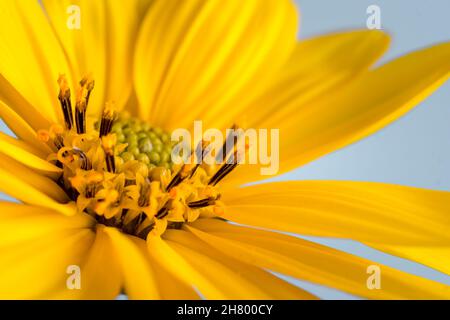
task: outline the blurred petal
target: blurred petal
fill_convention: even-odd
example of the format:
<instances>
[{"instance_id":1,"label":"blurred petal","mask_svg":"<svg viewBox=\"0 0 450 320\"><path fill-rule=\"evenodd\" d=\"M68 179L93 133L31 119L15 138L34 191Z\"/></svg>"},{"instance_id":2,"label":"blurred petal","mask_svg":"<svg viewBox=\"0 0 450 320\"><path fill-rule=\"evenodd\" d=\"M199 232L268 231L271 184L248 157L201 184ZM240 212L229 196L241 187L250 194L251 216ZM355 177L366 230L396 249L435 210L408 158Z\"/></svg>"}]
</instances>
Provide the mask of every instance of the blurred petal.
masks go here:
<instances>
[{"instance_id":1,"label":"blurred petal","mask_svg":"<svg viewBox=\"0 0 450 320\"><path fill-rule=\"evenodd\" d=\"M57 211L66 215L72 215L76 213L76 208L73 202L66 203L69 199L64 190L56 183L52 180L37 173L11 159L0 154L0 191L5 193L25 203L48 208Z\"/></svg>"},{"instance_id":2,"label":"blurred petal","mask_svg":"<svg viewBox=\"0 0 450 320\"><path fill-rule=\"evenodd\" d=\"M21 1L8 0L0 2L0 36L2 40L0 44L0 72L6 81L20 93L32 107L28 108L38 112L47 120L51 122L58 122L62 117L57 97L58 91L57 81L59 73L66 73L70 79L70 70L63 51L38 1ZM10 104L14 109L17 105ZM0 91L4 90L3 86Z\"/></svg>"},{"instance_id":3,"label":"blurred petal","mask_svg":"<svg viewBox=\"0 0 450 320\"><path fill-rule=\"evenodd\" d=\"M375 244L365 243L368 245L384 252L420 263L435 269L439 271L450 275L450 246L404 246L398 246L379 244Z\"/></svg>"},{"instance_id":4,"label":"blurred petal","mask_svg":"<svg viewBox=\"0 0 450 320\"><path fill-rule=\"evenodd\" d=\"M336 250L304 240L276 233L236 226L217 220L198 220L186 228L201 239L222 252L235 258L262 268L268 269L297 278L327 286L359 296L378 299L448 299L450 295L450 286L435 282L415 276ZM372 290L368 288L368 280L370 276L367 268L374 265L380 268L381 284L381 290Z\"/></svg>"},{"instance_id":5,"label":"blurred petal","mask_svg":"<svg viewBox=\"0 0 450 320\"><path fill-rule=\"evenodd\" d=\"M199 290L207 299L226 299L226 294L224 294L219 286L203 274L202 270L199 270L194 267L172 246L168 242L163 240L159 237L150 234L147 239L148 251L151 258L158 261L171 275L189 286L193 286Z\"/></svg>"},{"instance_id":6,"label":"blurred petal","mask_svg":"<svg viewBox=\"0 0 450 320\"><path fill-rule=\"evenodd\" d=\"M130 299L158 299L159 295L154 275L146 258L147 252L143 250L133 242L131 237L123 234L115 228L106 227L102 229L110 238L120 264L124 282L124 288L125 292Z\"/></svg>"},{"instance_id":7,"label":"blurred petal","mask_svg":"<svg viewBox=\"0 0 450 320\"><path fill-rule=\"evenodd\" d=\"M213 122L217 128L227 128L235 121L243 127L254 128L261 127L261 123L265 124L269 122L277 124L293 113L298 111L298 105L304 105L309 101L336 88L341 87L361 73L366 71L387 49L390 39L388 35L378 30L357 30L345 32L328 34L300 41L287 62L278 72L269 84L254 81L252 90L237 98L232 104L247 105L246 109L237 114L232 114L232 110L227 109L226 113L216 108L206 115L214 118ZM289 104L289 100L295 98L296 104ZM230 119L227 115L232 115L234 119Z\"/></svg>"},{"instance_id":8,"label":"blurred petal","mask_svg":"<svg viewBox=\"0 0 450 320\"><path fill-rule=\"evenodd\" d=\"M44 159L42 159L42 154L33 147L21 141L7 135L0 131L0 153L10 157L19 162L29 167L29 168L37 170L46 175L50 177L56 178L61 174L62 170Z\"/></svg>"},{"instance_id":9,"label":"blurred petal","mask_svg":"<svg viewBox=\"0 0 450 320\"><path fill-rule=\"evenodd\" d=\"M223 197L227 207L225 211L224 218L240 223L265 228L316 236L347 238L381 244L408 245L423 245L427 244L446 245L450 243L450 192L435 191L378 183L334 181L293 181L291 182L267 183L239 189L232 193L225 193Z\"/></svg>"},{"instance_id":10,"label":"blurred petal","mask_svg":"<svg viewBox=\"0 0 450 320\"><path fill-rule=\"evenodd\" d=\"M226 2L218 0L205 1L199 0L181 2L176 0L156 0L148 12L139 36L135 59L135 78L136 90L140 105L140 116L152 123L169 129L190 127L195 119L204 118L213 107L223 110L232 98L245 93L255 82L269 81L271 77L287 59L296 42L297 20L296 10L291 1L283 0L250 0L246 1L232 0Z\"/></svg>"},{"instance_id":11,"label":"blurred petal","mask_svg":"<svg viewBox=\"0 0 450 320\"><path fill-rule=\"evenodd\" d=\"M43 4L54 30L62 44L69 61L74 77L74 87L77 88L77 81L91 72L95 82L95 88L92 94L92 99L87 110L89 116L98 116L104 105L105 101L114 101L119 109L123 107L127 100L131 91L131 77L130 66L132 62L132 54L137 33L139 1L134 0L122 1L99 0L95 1L85 0L43 0ZM80 11L80 29L72 29L67 26L69 17L77 13L68 9L77 6Z\"/></svg>"},{"instance_id":12,"label":"blurred petal","mask_svg":"<svg viewBox=\"0 0 450 320\"><path fill-rule=\"evenodd\" d=\"M315 99L304 101L301 95L295 95L274 107L283 115L278 118L278 111L265 118L258 124L248 126L250 127L274 129L279 127L279 148L268 152L278 152L280 157L280 169L278 173L282 173L293 169L363 138L383 128L405 114L422 101L447 80L450 74L450 43L443 43L406 55L376 69L365 73L348 84L337 89L320 95ZM228 183L237 184L267 178L260 173L261 165L245 165L238 168L233 174L226 178ZM272 109L269 99L269 105L260 106L262 110ZM291 110L287 114L283 110Z\"/></svg>"},{"instance_id":13,"label":"blurred petal","mask_svg":"<svg viewBox=\"0 0 450 320\"><path fill-rule=\"evenodd\" d=\"M191 261L195 265L202 263L191 254L194 252L210 259L216 261L225 267L236 272L233 277L234 281L229 277L225 277L225 275L217 272L217 269L211 268L202 268L206 273L218 283L225 283L221 287L230 286L230 297L249 299L265 298L272 299L317 299L313 295L276 277L264 270L242 262L223 254L188 232L180 230L167 230L163 237L175 243L186 250L186 259ZM244 285L256 287L259 291L246 292L239 289Z\"/></svg>"},{"instance_id":14,"label":"blurred petal","mask_svg":"<svg viewBox=\"0 0 450 320\"><path fill-rule=\"evenodd\" d=\"M50 297L61 298L68 294L67 280L69 276L67 272L69 266L74 265L81 266L94 240L94 233L89 229L93 224L92 219L86 215L77 215L73 217L66 217L59 214L42 208L2 202L0 206L1 212L0 237L0 297L8 299L46 299Z\"/></svg>"}]
</instances>

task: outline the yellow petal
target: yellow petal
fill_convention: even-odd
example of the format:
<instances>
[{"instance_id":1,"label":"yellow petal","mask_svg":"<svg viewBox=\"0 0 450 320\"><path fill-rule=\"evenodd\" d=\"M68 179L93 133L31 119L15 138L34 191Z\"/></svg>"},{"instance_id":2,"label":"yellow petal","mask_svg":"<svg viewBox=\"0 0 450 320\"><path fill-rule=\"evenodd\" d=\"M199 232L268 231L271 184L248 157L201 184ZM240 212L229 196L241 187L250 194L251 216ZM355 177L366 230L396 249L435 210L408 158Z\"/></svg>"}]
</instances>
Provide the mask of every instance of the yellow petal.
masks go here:
<instances>
[{"instance_id":1,"label":"yellow petal","mask_svg":"<svg viewBox=\"0 0 450 320\"><path fill-rule=\"evenodd\" d=\"M443 43L406 55L376 69L365 73L343 87L320 95L315 99L303 101L301 95L295 95L276 106L284 116L279 117L274 113L259 124L259 128L279 128L280 142L279 150L280 158L280 173L288 171L345 146L365 137L379 130L402 116L423 100L447 80L450 74L450 43ZM260 166L254 165L248 165L238 169L227 179L234 183L248 182L266 177L260 175ZM261 106L262 109L272 109L269 99L269 105ZM292 110L285 114L284 110Z\"/></svg>"},{"instance_id":2,"label":"yellow petal","mask_svg":"<svg viewBox=\"0 0 450 320\"><path fill-rule=\"evenodd\" d=\"M120 293L122 282L121 269L116 257L117 256L109 236L104 232L103 228L97 228L94 242L91 247L84 262L81 266L81 288L76 290L68 290L59 298L70 299L84 299L82 300L93 299L112 300L117 298Z\"/></svg>"},{"instance_id":3,"label":"yellow petal","mask_svg":"<svg viewBox=\"0 0 450 320\"><path fill-rule=\"evenodd\" d=\"M224 193L224 202L227 206L224 218L240 223L266 228L309 235L331 237L347 238L381 244L408 245L448 245L450 241L450 215L450 192L433 191L387 184L358 182L332 181L294 181L292 182L269 183L238 189L232 193Z\"/></svg>"},{"instance_id":4,"label":"yellow petal","mask_svg":"<svg viewBox=\"0 0 450 320\"><path fill-rule=\"evenodd\" d=\"M328 34L300 41L286 64L280 70L268 86L264 87L260 82L254 83L254 89L237 99L233 104L244 104L249 105L239 114L234 114L237 123L243 126L253 128L261 127L261 123L272 123L278 124L293 113L298 111L298 105L303 104L335 88L340 87L359 74L366 71L387 49L390 39L388 35L378 30L355 30L353 31ZM225 128L230 126L230 120L225 117L228 122L224 122L223 111L215 108L216 112L207 114L216 118L214 124L219 128ZM285 105L295 96L296 104ZM228 110L225 114L229 114L232 110Z\"/></svg>"},{"instance_id":5,"label":"yellow petal","mask_svg":"<svg viewBox=\"0 0 450 320\"><path fill-rule=\"evenodd\" d=\"M65 192L52 180L36 173L11 159L0 154L0 191L5 193L25 203L48 208L62 213L66 215L72 215L76 213L76 208L74 203L70 202L66 204L62 204L69 200Z\"/></svg>"},{"instance_id":6,"label":"yellow petal","mask_svg":"<svg viewBox=\"0 0 450 320\"><path fill-rule=\"evenodd\" d=\"M199 300L200 297L196 291L192 287L172 276L165 268L161 267L157 261L152 261L151 259L152 263L152 267L155 273L156 280L158 284L159 292L162 300Z\"/></svg>"},{"instance_id":7,"label":"yellow petal","mask_svg":"<svg viewBox=\"0 0 450 320\"><path fill-rule=\"evenodd\" d=\"M220 290L223 295L228 299L269 299L269 296L260 291L259 289L234 272L204 255L175 243L168 241L172 249L182 256L190 265L197 270L201 270L204 276L214 283Z\"/></svg>"},{"instance_id":8,"label":"yellow petal","mask_svg":"<svg viewBox=\"0 0 450 320\"><path fill-rule=\"evenodd\" d=\"M78 214L68 217L51 210L45 208L8 202L0 202L0 217L2 230L0 236L0 246L4 246L16 243L30 241L34 238L37 238L55 232L66 230L86 228L92 228L96 221L90 216L86 214Z\"/></svg>"},{"instance_id":9,"label":"yellow petal","mask_svg":"<svg viewBox=\"0 0 450 320\"><path fill-rule=\"evenodd\" d=\"M133 0L123 2L104 0L95 1L85 0L43 0L43 6L48 15L50 22L63 46L68 57L75 81L79 81L84 76L91 73L95 81L95 87L87 111L89 116L98 116L104 105L105 101L114 101L117 108L121 109L127 100L131 91L131 74L130 70L134 41L136 37L138 21L138 6L137 1ZM78 9L80 14L79 18L80 24L77 30Z\"/></svg>"},{"instance_id":10,"label":"yellow petal","mask_svg":"<svg viewBox=\"0 0 450 320\"><path fill-rule=\"evenodd\" d=\"M124 288L125 292L130 299L158 299L159 295L154 275L148 262L146 256L146 252L143 248L136 245L131 237L123 234L115 228L105 227L102 230L109 236L111 240L121 267L121 270L124 281Z\"/></svg>"},{"instance_id":11,"label":"yellow petal","mask_svg":"<svg viewBox=\"0 0 450 320\"><path fill-rule=\"evenodd\" d=\"M69 266L81 266L90 247L94 239L94 234L91 230L85 229L70 229L51 232L44 236L40 236L34 239L12 245L0 245L0 297L3 299L39 299L60 298L65 296L70 289L67 286L69 276L68 269ZM20 224L15 227L20 229Z\"/></svg>"},{"instance_id":12,"label":"yellow petal","mask_svg":"<svg viewBox=\"0 0 450 320\"><path fill-rule=\"evenodd\" d=\"M368 245L377 249L388 253L397 256L411 260L425 265L435 269L442 272L450 275L450 246L441 247L443 246L399 246L374 244L366 243Z\"/></svg>"},{"instance_id":13,"label":"yellow petal","mask_svg":"<svg viewBox=\"0 0 450 320\"><path fill-rule=\"evenodd\" d=\"M50 127L50 122L39 110L32 106L18 90L12 86L4 76L0 74L0 114L7 125L18 134L22 134L25 132L26 135L36 137L35 133L30 133L23 122L24 121L36 132L37 130ZM23 119L23 121L19 119Z\"/></svg>"},{"instance_id":14,"label":"yellow petal","mask_svg":"<svg viewBox=\"0 0 450 320\"><path fill-rule=\"evenodd\" d=\"M62 118L57 97L58 89L57 80L59 73L66 73L70 79L69 67L63 52L56 37L51 28L39 2L35 1L28 2L9 0L0 2L0 36L2 40L0 46L0 71L4 78L32 105L34 109L40 112L44 118L51 122L56 122Z\"/></svg>"},{"instance_id":15,"label":"yellow petal","mask_svg":"<svg viewBox=\"0 0 450 320\"><path fill-rule=\"evenodd\" d=\"M233 0L224 2L219 0L204 1L198 0L181 2L176 0L156 0L149 9L139 36L134 65L136 90L140 105L140 115L153 123L167 128L190 127L194 119L202 118L211 110L211 106L223 109L232 98L244 92L256 81L269 81L274 73L286 60L296 43L297 23L296 11L291 1L281 0L251 0L245 1Z\"/></svg>"},{"instance_id":16,"label":"yellow petal","mask_svg":"<svg viewBox=\"0 0 450 320\"><path fill-rule=\"evenodd\" d=\"M148 251L151 258L156 261L170 273L171 275L189 286L194 286L208 299L226 299L226 295L220 290L220 287L205 276L202 271L195 268L178 253L168 242L163 240L159 237L154 235L150 235L147 239Z\"/></svg>"},{"instance_id":17,"label":"yellow petal","mask_svg":"<svg viewBox=\"0 0 450 320\"><path fill-rule=\"evenodd\" d=\"M36 137L36 131L15 111L7 105L0 100L0 117L5 123L14 133L17 137L25 142L30 145L33 145L41 155L50 153L50 148L46 145L39 141Z\"/></svg>"},{"instance_id":18,"label":"yellow petal","mask_svg":"<svg viewBox=\"0 0 450 320\"><path fill-rule=\"evenodd\" d=\"M314 296L300 289L261 269L232 258L223 254L199 239L189 232L171 229L166 231L163 237L178 244L178 248L185 258L198 268L202 269L206 276L214 280L214 282L220 284L221 288L229 291L228 296L234 299L256 299L260 298L273 299L315 299ZM226 273L219 272L213 265L219 263L222 269L226 268Z\"/></svg>"},{"instance_id":19,"label":"yellow petal","mask_svg":"<svg viewBox=\"0 0 450 320\"><path fill-rule=\"evenodd\" d=\"M359 296L378 299L441 299L450 297L450 287L445 285L412 275L360 258L301 239L265 231L235 226L217 220L205 219L194 222L192 227L187 226L188 230L220 251L233 257L249 263L284 274L341 290ZM381 290L369 289L368 280L371 274L368 274L369 266L378 266L381 278Z\"/></svg>"},{"instance_id":20,"label":"yellow petal","mask_svg":"<svg viewBox=\"0 0 450 320\"><path fill-rule=\"evenodd\" d=\"M61 169L55 166L46 160L42 159L42 153L36 150L36 149L21 141L11 137L1 132L0 133L0 153L10 157L23 164L31 168L39 171L53 178L57 178L62 171Z\"/></svg>"}]
</instances>

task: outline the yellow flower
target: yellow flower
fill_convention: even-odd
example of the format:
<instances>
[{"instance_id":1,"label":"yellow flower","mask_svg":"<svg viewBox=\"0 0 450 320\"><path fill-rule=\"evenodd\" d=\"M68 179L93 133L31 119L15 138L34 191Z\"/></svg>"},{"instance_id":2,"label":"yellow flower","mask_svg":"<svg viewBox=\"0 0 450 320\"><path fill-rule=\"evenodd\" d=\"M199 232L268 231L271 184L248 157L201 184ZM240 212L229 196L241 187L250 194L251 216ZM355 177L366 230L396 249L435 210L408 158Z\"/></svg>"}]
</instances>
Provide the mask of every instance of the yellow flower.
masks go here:
<instances>
[{"instance_id":1,"label":"yellow flower","mask_svg":"<svg viewBox=\"0 0 450 320\"><path fill-rule=\"evenodd\" d=\"M0 115L18 138L0 134L0 189L23 203L0 203L0 298L114 298L123 290L130 298L196 299L200 294L209 299L311 299L315 296L274 276L269 270L368 298L450 298L450 287L381 265L382 288L370 290L367 271L373 262L270 229L307 235L352 239L450 273L450 193L376 183L324 181L298 181L260 184L244 188L240 185L262 179L259 165L173 165L167 157L169 130L192 126L194 120L203 120L205 127L225 129L236 124L245 128L280 128L280 174L374 133L407 112L446 80L450 72L450 43L441 44L406 55L381 67L370 68L387 48L389 37L380 31L356 31L332 34L297 42L298 17L292 2L285 0L188 0L121 1L63 0L23 1L0 1ZM68 8L72 4L81 10L80 28L67 28ZM73 266L80 267L80 288L70 287Z\"/></svg>"}]
</instances>

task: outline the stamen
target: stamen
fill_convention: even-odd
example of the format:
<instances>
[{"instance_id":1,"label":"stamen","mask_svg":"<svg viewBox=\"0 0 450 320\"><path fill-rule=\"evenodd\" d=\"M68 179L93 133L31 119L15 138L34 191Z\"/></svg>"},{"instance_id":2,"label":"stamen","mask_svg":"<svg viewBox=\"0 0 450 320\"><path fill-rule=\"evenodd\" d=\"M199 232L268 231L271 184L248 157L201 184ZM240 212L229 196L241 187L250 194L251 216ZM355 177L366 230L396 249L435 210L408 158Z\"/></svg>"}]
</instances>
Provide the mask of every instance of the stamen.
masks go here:
<instances>
[{"instance_id":1,"label":"stamen","mask_svg":"<svg viewBox=\"0 0 450 320\"><path fill-rule=\"evenodd\" d=\"M212 205L214 205L216 201L220 197L216 198L214 197L211 197L204 199L188 203L188 206L193 209L203 208Z\"/></svg>"},{"instance_id":2,"label":"stamen","mask_svg":"<svg viewBox=\"0 0 450 320\"><path fill-rule=\"evenodd\" d=\"M74 154L78 156L78 160L80 163L80 168L84 170L90 170L92 169L92 165L89 159L84 152L78 149L74 149Z\"/></svg>"},{"instance_id":3,"label":"stamen","mask_svg":"<svg viewBox=\"0 0 450 320\"><path fill-rule=\"evenodd\" d=\"M200 165L195 163L195 159L196 153L193 152L192 154L191 152L189 164L184 164L182 167L173 178L170 182L166 189L168 191L169 191L174 187L175 187L185 180L186 178L191 177L192 177L195 172L199 166ZM202 150L201 155L202 159L199 160L203 160L203 153L204 149L202 147L201 152ZM202 141L202 146L205 145ZM198 150L198 146L196 149Z\"/></svg>"},{"instance_id":4,"label":"stamen","mask_svg":"<svg viewBox=\"0 0 450 320\"><path fill-rule=\"evenodd\" d=\"M52 139L53 139L53 142L56 148L59 150L63 147L64 147L64 137L63 135L64 131L63 127L58 124L53 124L50 128L49 134Z\"/></svg>"},{"instance_id":5,"label":"stamen","mask_svg":"<svg viewBox=\"0 0 450 320\"><path fill-rule=\"evenodd\" d=\"M105 197L97 202L94 209L96 213L102 216L104 215L108 207L112 205L119 199L119 195L118 191L113 189L114 190L111 190L105 191Z\"/></svg>"},{"instance_id":6,"label":"stamen","mask_svg":"<svg viewBox=\"0 0 450 320\"><path fill-rule=\"evenodd\" d=\"M117 139L115 134L107 134L109 135L103 137L102 140L102 146L105 153L105 158L107 170L108 172L115 173L116 170L114 152L114 148L117 142Z\"/></svg>"},{"instance_id":7,"label":"stamen","mask_svg":"<svg viewBox=\"0 0 450 320\"><path fill-rule=\"evenodd\" d=\"M211 185L215 186L216 185L224 178L236 168L238 164L237 150L236 149L233 155L233 163L226 163L222 165L222 166L214 175L210 180L208 184Z\"/></svg>"},{"instance_id":8,"label":"stamen","mask_svg":"<svg viewBox=\"0 0 450 320\"><path fill-rule=\"evenodd\" d=\"M77 99L75 111L75 116L77 131L78 134L82 134L86 133L86 110L88 106L90 96L95 84L94 80L92 80L91 75L83 78L80 82L80 87L77 95Z\"/></svg>"},{"instance_id":9,"label":"stamen","mask_svg":"<svg viewBox=\"0 0 450 320\"><path fill-rule=\"evenodd\" d=\"M138 205L141 207L146 207L148 206L150 201L149 197L150 193L150 185L149 181L146 181L142 186L140 191L140 195L138 201Z\"/></svg>"},{"instance_id":10,"label":"stamen","mask_svg":"<svg viewBox=\"0 0 450 320\"><path fill-rule=\"evenodd\" d=\"M37 131L37 137L39 141L46 143L50 140L50 133L46 130L41 129Z\"/></svg>"},{"instance_id":11,"label":"stamen","mask_svg":"<svg viewBox=\"0 0 450 320\"><path fill-rule=\"evenodd\" d=\"M207 150L207 147L212 143L203 140L201 143L201 150L199 147L200 147L200 143L199 145L197 148L197 153L199 157L200 158L198 162L195 166L191 171L189 178L192 178L205 157L211 152L211 150Z\"/></svg>"},{"instance_id":12,"label":"stamen","mask_svg":"<svg viewBox=\"0 0 450 320\"><path fill-rule=\"evenodd\" d=\"M105 105L102 116L101 120L100 131L99 136L102 137L108 135L111 131L112 125L115 119L116 115L115 109L114 108L114 104L111 102L107 102Z\"/></svg>"},{"instance_id":13,"label":"stamen","mask_svg":"<svg viewBox=\"0 0 450 320\"><path fill-rule=\"evenodd\" d=\"M154 227L155 224L154 223L150 225L141 230L137 235L137 237L141 238L142 239L146 239L147 237L147 236Z\"/></svg>"},{"instance_id":14,"label":"stamen","mask_svg":"<svg viewBox=\"0 0 450 320\"><path fill-rule=\"evenodd\" d=\"M75 162L78 162L81 169L86 170L90 170L92 169L92 165L89 159L84 152L78 149L74 149L67 147L63 147L58 151L57 158L60 162L66 165L69 165Z\"/></svg>"},{"instance_id":15,"label":"stamen","mask_svg":"<svg viewBox=\"0 0 450 320\"><path fill-rule=\"evenodd\" d=\"M161 219L164 217L168 214L170 205L169 201L167 201L162 208L158 210L157 214L155 216L156 218Z\"/></svg>"},{"instance_id":16,"label":"stamen","mask_svg":"<svg viewBox=\"0 0 450 320\"><path fill-rule=\"evenodd\" d=\"M233 133L234 132L239 128L235 123L231 128L231 130L228 134L223 144L221 151L216 156L216 161L220 163L223 163L227 158L230 151L228 150L227 149L227 142L232 145L235 146L237 145L238 137L234 136ZM231 139L233 139L232 143Z\"/></svg>"},{"instance_id":17,"label":"stamen","mask_svg":"<svg viewBox=\"0 0 450 320\"><path fill-rule=\"evenodd\" d=\"M60 102L63 113L65 124L67 129L70 130L73 126L73 120L72 107L70 97L70 91L67 80L66 76L62 74L58 79L58 83L60 87L60 91L58 97L58 98Z\"/></svg>"},{"instance_id":18,"label":"stamen","mask_svg":"<svg viewBox=\"0 0 450 320\"><path fill-rule=\"evenodd\" d=\"M86 107L89 103L89 101L91 93L94 88L95 84L95 82L92 78L92 75L89 74L89 75L83 78L80 82L80 86L83 87L85 86L87 91L86 100Z\"/></svg>"},{"instance_id":19,"label":"stamen","mask_svg":"<svg viewBox=\"0 0 450 320\"><path fill-rule=\"evenodd\" d=\"M86 111L87 105L86 101L87 93L85 86L83 86L79 88L77 95L75 113L75 119L76 123L77 133L80 134L86 133Z\"/></svg>"}]
</instances>

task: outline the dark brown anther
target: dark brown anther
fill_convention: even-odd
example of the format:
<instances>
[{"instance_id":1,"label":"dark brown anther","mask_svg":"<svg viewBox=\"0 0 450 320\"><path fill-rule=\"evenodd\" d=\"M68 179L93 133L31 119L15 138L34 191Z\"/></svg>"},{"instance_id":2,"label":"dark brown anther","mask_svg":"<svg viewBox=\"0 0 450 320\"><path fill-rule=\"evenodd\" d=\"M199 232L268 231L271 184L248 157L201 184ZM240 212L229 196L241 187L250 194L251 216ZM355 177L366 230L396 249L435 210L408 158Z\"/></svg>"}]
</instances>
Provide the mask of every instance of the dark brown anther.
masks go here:
<instances>
[{"instance_id":1,"label":"dark brown anther","mask_svg":"<svg viewBox=\"0 0 450 320\"><path fill-rule=\"evenodd\" d=\"M160 208L155 216L155 218L160 219L164 218L169 213L170 203L168 202L166 202L163 207Z\"/></svg>"},{"instance_id":2,"label":"dark brown anther","mask_svg":"<svg viewBox=\"0 0 450 320\"><path fill-rule=\"evenodd\" d=\"M110 132L114 121L116 116L116 113L114 109L114 105L111 103L106 103L105 107L103 111L101 120L99 136L102 137L108 135Z\"/></svg>"},{"instance_id":3,"label":"dark brown anther","mask_svg":"<svg viewBox=\"0 0 450 320\"><path fill-rule=\"evenodd\" d=\"M108 172L114 173L116 172L115 159L114 152L114 148L117 142L117 138L115 134L109 134L106 136L102 137L102 146L105 153L105 157L106 167Z\"/></svg>"},{"instance_id":4,"label":"dark brown anther","mask_svg":"<svg viewBox=\"0 0 450 320\"><path fill-rule=\"evenodd\" d=\"M212 205L214 205L216 201L220 197L214 198L216 197L210 197L201 200L195 201L188 203L189 208L193 209L197 209L206 207Z\"/></svg>"},{"instance_id":5,"label":"dark brown anther","mask_svg":"<svg viewBox=\"0 0 450 320\"><path fill-rule=\"evenodd\" d=\"M75 119L77 131L78 134L82 134L86 133L86 112L89 101L90 96L92 91L94 87L94 81L88 77L84 77L80 82L80 87L77 96L75 108Z\"/></svg>"},{"instance_id":6,"label":"dark brown anther","mask_svg":"<svg viewBox=\"0 0 450 320\"><path fill-rule=\"evenodd\" d=\"M70 90L65 75L61 75L58 80L58 83L60 87L60 91L58 97L58 98L60 102L63 113L65 123L67 130L71 130L73 126L73 118L72 107L70 97Z\"/></svg>"},{"instance_id":7,"label":"dark brown anther","mask_svg":"<svg viewBox=\"0 0 450 320\"><path fill-rule=\"evenodd\" d=\"M223 164L219 170L215 173L208 183L210 185L216 186L214 185L216 185L237 167L238 163L237 151L236 150L233 154L232 158L230 157L225 164ZM232 163L227 163L231 161L230 160L230 159L232 159Z\"/></svg>"},{"instance_id":8,"label":"dark brown anther","mask_svg":"<svg viewBox=\"0 0 450 320\"><path fill-rule=\"evenodd\" d=\"M84 170L91 170L92 168L92 163L84 152L78 149L73 149L74 154L78 155L80 163L80 168Z\"/></svg>"}]
</instances>

